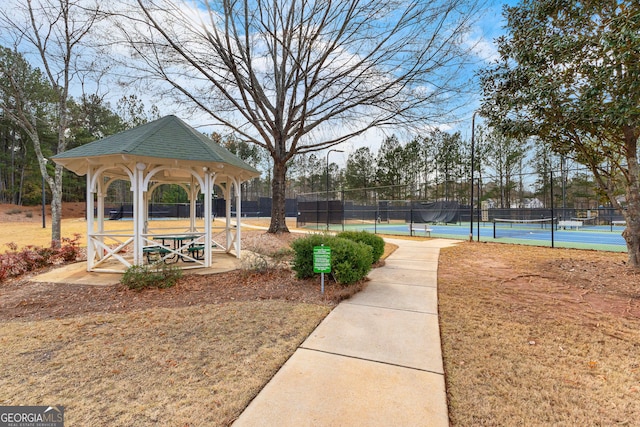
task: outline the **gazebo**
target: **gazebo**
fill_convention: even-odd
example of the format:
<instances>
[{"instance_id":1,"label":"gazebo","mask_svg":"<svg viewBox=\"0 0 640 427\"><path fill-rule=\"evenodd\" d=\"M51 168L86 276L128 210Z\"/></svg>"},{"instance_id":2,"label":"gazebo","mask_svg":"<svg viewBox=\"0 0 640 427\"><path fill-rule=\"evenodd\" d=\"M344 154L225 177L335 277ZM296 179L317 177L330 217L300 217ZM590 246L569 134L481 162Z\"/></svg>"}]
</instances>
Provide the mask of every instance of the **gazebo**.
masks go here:
<instances>
[{"instance_id":1,"label":"gazebo","mask_svg":"<svg viewBox=\"0 0 640 427\"><path fill-rule=\"evenodd\" d=\"M175 116L170 115L127 131L89 143L53 156L52 160L79 175L87 175L87 271L120 272L131 266L160 261L180 261L181 268L204 268L212 266L212 253L216 251L228 253L234 250L236 258L240 256L241 244L241 183L260 175L258 171ZM179 230L150 228L148 206L151 194L162 184L176 184L185 190L189 198L190 224ZM120 179L131 182L133 226L126 230L105 230L105 198L109 186ZM226 202L225 240L223 244L213 241L212 224L214 220L212 205L214 186L219 187ZM203 195L203 223L198 227L196 213L196 204L199 194ZM233 225L231 203L235 197L235 223Z\"/></svg>"}]
</instances>

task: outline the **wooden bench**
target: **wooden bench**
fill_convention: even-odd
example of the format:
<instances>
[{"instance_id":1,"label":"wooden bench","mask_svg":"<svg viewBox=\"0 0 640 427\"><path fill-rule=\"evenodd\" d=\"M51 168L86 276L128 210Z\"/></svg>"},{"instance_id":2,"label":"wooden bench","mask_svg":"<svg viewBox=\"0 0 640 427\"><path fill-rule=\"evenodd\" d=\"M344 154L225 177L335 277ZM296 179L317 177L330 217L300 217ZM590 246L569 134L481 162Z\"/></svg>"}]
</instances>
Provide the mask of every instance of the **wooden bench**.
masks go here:
<instances>
[{"instance_id":1,"label":"wooden bench","mask_svg":"<svg viewBox=\"0 0 640 427\"><path fill-rule=\"evenodd\" d=\"M626 221L624 220L614 220L613 222L612 220L612 225L615 226L626 226Z\"/></svg>"},{"instance_id":2,"label":"wooden bench","mask_svg":"<svg viewBox=\"0 0 640 427\"><path fill-rule=\"evenodd\" d=\"M570 220L561 220L557 223L559 228L568 229L574 228L577 230L584 225L582 221Z\"/></svg>"},{"instance_id":3,"label":"wooden bench","mask_svg":"<svg viewBox=\"0 0 640 427\"><path fill-rule=\"evenodd\" d=\"M424 223L420 223L418 224L414 223L408 225L411 236L414 233L422 232L425 233L426 237L431 237L431 233L432 229L429 228L429 224Z\"/></svg>"}]
</instances>

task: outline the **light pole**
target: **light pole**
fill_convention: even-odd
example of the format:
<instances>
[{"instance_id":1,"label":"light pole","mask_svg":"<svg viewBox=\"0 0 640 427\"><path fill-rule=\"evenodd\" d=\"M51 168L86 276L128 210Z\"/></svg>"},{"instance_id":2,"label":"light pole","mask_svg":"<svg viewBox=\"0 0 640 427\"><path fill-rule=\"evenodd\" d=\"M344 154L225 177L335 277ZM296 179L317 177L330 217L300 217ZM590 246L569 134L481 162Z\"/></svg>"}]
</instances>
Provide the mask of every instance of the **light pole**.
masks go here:
<instances>
[{"instance_id":1,"label":"light pole","mask_svg":"<svg viewBox=\"0 0 640 427\"><path fill-rule=\"evenodd\" d=\"M326 226L327 232L329 229L329 156L331 152L345 152L342 150L335 149L331 149L327 152L326 161Z\"/></svg>"},{"instance_id":2,"label":"light pole","mask_svg":"<svg viewBox=\"0 0 640 427\"><path fill-rule=\"evenodd\" d=\"M475 120L476 112L474 112L472 118L471 146L471 185L470 208L470 236L469 234L470 241L473 241L473 229L474 195L474 182L475 154L474 150L475 148L474 144Z\"/></svg>"},{"instance_id":3,"label":"light pole","mask_svg":"<svg viewBox=\"0 0 640 427\"><path fill-rule=\"evenodd\" d=\"M45 182L45 178L47 159L44 159L44 168L45 172L43 173L42 174L42 228L46 228L46 208L45 210L46 202Z\"/></svg>"}]
</instances>

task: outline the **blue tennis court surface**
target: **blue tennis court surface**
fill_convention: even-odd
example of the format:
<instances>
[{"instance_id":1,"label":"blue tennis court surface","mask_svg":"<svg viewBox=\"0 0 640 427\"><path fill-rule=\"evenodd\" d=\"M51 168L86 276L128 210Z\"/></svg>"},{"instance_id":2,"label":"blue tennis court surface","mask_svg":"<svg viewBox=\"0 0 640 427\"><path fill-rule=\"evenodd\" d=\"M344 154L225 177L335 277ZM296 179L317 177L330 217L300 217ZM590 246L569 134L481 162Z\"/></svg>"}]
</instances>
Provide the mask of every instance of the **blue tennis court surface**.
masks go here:
<instances>
[{"instance_id":1,"label":"blue tennis court surface","mask_svg":"<svg viewBox=\"0 0 640 427\"><path fill-rule=\"evenodd\" d=\"M624 229L623 226L590 226L585 228L571 229L553 229L553 246L560 247L627 252L626 243L621 234ZM492 223L481 223L479 228L480 236L480 241L485 241L543 246L552 246L552 235L551 224L545 227L525 224L496 228L496 238L494 238L494 228ZM332 231L349 230L363 230L373 233L395 235L410 235L409 224L405 223L388 224L384 223L357 223L355 224L334 224L330 227ZM459 223L457 224L428 224L427 226L431 231L431 237L437 237L464 240L469 240L470 228L469 223ZM473 239L477 241L478 231L477 224L473 224ZM414 236L425 236L425 231L413 231ZM414 230L424 229L424 224L414 224Z\"/></svg>"}]
</instances>

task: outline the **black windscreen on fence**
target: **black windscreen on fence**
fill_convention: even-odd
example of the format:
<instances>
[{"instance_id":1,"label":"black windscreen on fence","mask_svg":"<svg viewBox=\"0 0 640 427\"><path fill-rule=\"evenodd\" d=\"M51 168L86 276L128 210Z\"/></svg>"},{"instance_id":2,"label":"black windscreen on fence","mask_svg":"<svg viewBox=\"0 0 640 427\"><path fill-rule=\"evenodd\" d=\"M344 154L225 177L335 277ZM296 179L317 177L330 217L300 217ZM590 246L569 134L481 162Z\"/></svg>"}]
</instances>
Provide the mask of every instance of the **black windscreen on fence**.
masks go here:
<instances>
[{"instance_id":1,"label":"black windscreen on fence","mask_svg":"<svg viewBox=\"0 0 640 427\"><path fill-rule=\"evenodd\" d=\"M459 217L460 205L457 201L439 201L435 202L420 202L412 205L412 222L417 223L449 223L458 222Z\"/></svg>"},{"instance_id":2,"label":"black windscreen on fence","mask_svg":"<svg viewBox=\"0 0 640 427\"><path fill-rule=\"evenodd\" d=\"M190 203L150 203L148 206L148 218L190 218ZM271 215L272 199L267 197L261 197L257 200L242 200L241 211L242 217L268 217ZM112 204L105 206L105 217L114 220L132 218L133 214L133 208L132 204ZM217 198L212 201L212 211L214 216L223 217L226 215L226 201L222 198ZM297 216L297 199L286 199L286 216L291 217ZM204 216L204 204L199 200L196 204L196 217L201 218ZM341 209L333 206L332 218L336 216L335 221L340 221ZM235 202L232 202L231 210L235 215Z\"/></svg>"},{"instance_id":3,"label":"black windscreen on fence","mask_svg":"<svg viewBox=\"0 0 640 427\"><path fill-rule=\"evenodd\" d=\"M378 234L418 236L468 240L472 234L475 240L557 247L585 248L602 250L623 251L627 245L621 235L625 226L622 214L614 209L608 208L589 209L540 207L497 208L486 202L472 207L454 200L425 201L413 200L379 200L362 191L361 192L330 192L328 203L326 192L305 195L298 198L298 226L302 228L334 230L361 230Z\"/></svg>"},{"instance_id":4,"label":"black windscreen on fence","mask_svg":"<svg viewBox=\"0 0 640 427\"><path fill-rule=\"evenodd\" d=\"M298 211L298 215L297 219L299 224L341 224L344 219L344 207L341 200L331 200L301 201L299 200L297 204Z\"/></svg>"},{"instance_id":5,"label":"black windscreen on fence","mask_svg":"<svg viewBox=\"0 0 640 427\"><path fill-rule=\"evenodd\" d=\"M190 218L190 205L187 203L163 204L151 203L148 206L148 218ZM116 220L133 217L133 204L119 204L117 205L105 206L105 217L111 220ZM201 218L204 216L203 205L200 201L196 205L196 217Z\"/></svg>"}]
</instances>

